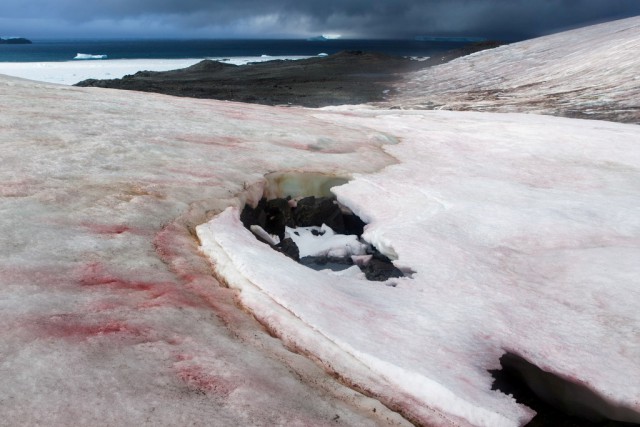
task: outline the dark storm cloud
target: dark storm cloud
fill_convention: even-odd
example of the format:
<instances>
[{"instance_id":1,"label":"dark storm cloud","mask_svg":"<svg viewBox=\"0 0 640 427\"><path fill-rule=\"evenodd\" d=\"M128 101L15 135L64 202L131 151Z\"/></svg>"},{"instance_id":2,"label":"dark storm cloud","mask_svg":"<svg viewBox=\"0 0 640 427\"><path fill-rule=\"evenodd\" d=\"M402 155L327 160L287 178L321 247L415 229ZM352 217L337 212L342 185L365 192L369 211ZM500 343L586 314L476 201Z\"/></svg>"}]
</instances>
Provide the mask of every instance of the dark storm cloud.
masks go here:
<instances>
[{"instance_id":1,"label":"dark storm cloud","mask_svg":"<svg viewBox=\"0 0 640 427\"><path fill-rule=\"evenodd\" d=\"M74 31L80 35L141 35L177 37L202 36L302 36L329 32L362 37L409 37L417 35L463 35L493 37L529 37L548 33L567 28L640 14L640 1L635 0L268 0L104 0L96 2L88 0L23 0L5 5L0 20L0 32L27 34L35 32L39 36L71 35Z\"/></svg>"}]
</instances>

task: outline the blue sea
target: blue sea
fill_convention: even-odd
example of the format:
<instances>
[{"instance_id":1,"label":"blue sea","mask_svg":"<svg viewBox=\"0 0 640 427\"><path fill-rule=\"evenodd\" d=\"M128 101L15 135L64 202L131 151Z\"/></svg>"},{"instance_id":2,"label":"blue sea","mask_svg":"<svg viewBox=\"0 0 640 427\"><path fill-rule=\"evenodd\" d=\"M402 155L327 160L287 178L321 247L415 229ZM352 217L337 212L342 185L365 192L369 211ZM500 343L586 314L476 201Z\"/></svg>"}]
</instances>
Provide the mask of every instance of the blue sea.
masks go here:
<instances>
[{"instance_id":1,"label":"blue sea","mask_svg":"<svg viewBox=\"0 0 640 427\"><path fill-rule=\"evenodd\" d=\"M93 55L106 55L106 59L161 59L259 57L264 55L273 56L314 56L320 53L332 54L344 50L356 50L385 53L391 55L424 57L461 47L469 43L461 41L380 40L354 40L339 39L323 41L297 40L32 40L33 44L18 45L0 44L0 62L56 62L73 60L78 53Z\"/></svg>"}]
</instances>

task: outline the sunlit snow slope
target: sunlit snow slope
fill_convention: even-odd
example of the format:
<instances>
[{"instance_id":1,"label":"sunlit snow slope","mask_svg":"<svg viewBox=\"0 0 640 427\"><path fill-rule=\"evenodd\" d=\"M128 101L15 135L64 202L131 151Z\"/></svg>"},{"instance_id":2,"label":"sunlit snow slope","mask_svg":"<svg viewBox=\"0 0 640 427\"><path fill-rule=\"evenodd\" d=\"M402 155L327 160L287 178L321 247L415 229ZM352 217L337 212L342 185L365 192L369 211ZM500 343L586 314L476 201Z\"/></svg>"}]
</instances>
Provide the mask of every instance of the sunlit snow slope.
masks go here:
<instances>
[{"instance_id":1,"label":"sunlit snow slope","mask_svg":"<svg viewBox=\"0 0 640 427\"><path fill-rule=\"evenodd\" d=\"M411 74L404 82L398 85L399 94L389 102L403 108L418 108L504 112L525 112L636 123L640 123L640 16L627 19L569 31L484 51L457 59L452 62Z\"/></svg>"}]
</instances>

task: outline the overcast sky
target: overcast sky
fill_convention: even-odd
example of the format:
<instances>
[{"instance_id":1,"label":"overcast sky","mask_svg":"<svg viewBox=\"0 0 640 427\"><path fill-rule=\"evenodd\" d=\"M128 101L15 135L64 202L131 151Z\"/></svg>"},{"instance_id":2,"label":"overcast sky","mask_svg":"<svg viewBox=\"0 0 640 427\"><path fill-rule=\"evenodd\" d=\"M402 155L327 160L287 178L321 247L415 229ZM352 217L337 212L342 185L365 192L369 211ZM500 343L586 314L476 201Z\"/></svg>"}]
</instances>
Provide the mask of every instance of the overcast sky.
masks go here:
<instances>
[{"instance_id":1,"label":"overcast sky","mask_svg":"<svg viewBox=\"0 0 640 427\"><path fill-rule=\"evenodd\" d=\"M640 0L5 0L0 10L0 36L21 36L29 38L115 37L209 38L232 37L238 38L303 37L329 33L355 38L404 38L418 35L457 36L470 36L507 39L531 37L555 32L565 29L626 17L640 15Z\"/></svg>"}]
</instances>

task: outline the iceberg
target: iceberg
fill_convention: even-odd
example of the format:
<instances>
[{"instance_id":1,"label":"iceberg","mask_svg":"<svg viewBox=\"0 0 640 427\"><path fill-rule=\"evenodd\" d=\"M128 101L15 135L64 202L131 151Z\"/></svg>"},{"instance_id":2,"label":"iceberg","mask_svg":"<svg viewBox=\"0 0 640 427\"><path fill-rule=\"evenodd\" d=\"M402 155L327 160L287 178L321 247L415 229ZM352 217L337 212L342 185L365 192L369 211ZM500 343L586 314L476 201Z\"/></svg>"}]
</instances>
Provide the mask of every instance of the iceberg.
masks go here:
<instances>
[{"instance_id":1,"label":"iceberg","mask_svg":"<svg viewBox=\"0 0 640 427\"><path fill-rule=\"evenodd\" d=\"M93 54L77 53L74 59L83 60L85 60L106 59L108 55L104 54Z\"/></svg>"}]
</instances>

